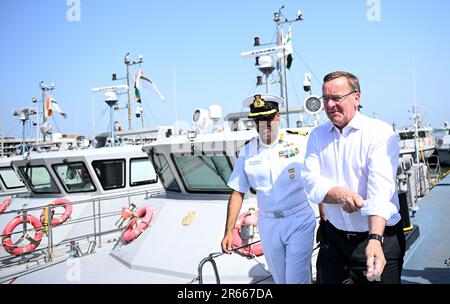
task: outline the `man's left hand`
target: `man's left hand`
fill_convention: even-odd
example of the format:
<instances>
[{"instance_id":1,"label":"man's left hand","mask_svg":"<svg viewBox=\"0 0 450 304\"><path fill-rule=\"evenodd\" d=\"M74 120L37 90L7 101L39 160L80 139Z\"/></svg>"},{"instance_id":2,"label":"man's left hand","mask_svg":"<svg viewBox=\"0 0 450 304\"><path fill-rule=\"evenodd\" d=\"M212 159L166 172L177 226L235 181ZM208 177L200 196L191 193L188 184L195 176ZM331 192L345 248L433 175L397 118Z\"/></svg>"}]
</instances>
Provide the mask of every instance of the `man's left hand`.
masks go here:
<instances>
[{"instance_id":1,"label":"man's left hand","mask_svg":"<svg viewBox=\"0 0 450 304\"><path fill-rule=\"evenodd\" d=\"M381 243L377 240L369 240L365 252L367 260L367 270L365 274L370 282L380 278L386 264L386 260L383 251Z\"/></svg>"}]
</instances>

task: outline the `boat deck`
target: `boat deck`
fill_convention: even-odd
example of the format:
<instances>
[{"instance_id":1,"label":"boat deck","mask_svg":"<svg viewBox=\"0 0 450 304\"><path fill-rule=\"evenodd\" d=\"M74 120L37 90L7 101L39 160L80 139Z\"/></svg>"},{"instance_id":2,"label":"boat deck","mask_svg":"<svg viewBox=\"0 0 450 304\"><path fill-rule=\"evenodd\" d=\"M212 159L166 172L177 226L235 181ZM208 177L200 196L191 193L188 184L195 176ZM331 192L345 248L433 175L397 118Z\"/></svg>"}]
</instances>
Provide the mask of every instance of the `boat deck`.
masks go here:
<instances>
[{"instance_id":1,"label":"boat deck","mask_svg":"<svg viewBox=\"0 0 450 304\"><path fill-rule=\"evenodd\" d=\"M402 274L402 284L450 284L450 175L448 175L423 198L418 203L419 209L413 218L411 218L411 223L420 227L420 235L406 253L404 263L404 268Z\"/></svg>"}]
</instances>

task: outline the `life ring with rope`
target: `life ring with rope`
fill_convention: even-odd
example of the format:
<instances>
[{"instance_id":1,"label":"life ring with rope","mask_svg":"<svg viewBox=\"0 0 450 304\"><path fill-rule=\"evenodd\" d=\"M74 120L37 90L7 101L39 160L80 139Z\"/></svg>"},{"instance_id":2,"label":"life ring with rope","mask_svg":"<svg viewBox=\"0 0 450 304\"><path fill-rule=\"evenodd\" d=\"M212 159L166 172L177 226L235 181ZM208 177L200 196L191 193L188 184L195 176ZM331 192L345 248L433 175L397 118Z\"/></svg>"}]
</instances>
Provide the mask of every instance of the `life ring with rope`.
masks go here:
<instances>
[{"instance_id":1,"label":"life ring with rope","mask_svg":"<svg viewBox=\"0 0 450 304\"><path fill-rule=\"evenodd\" d=\"M125 242L130 242L138 237L145 230L146 230L151 223L154 219L156 214L156 210L150 206L144 206L135 213L137 214L133 214L130 222L124 230L122 234L122 237Z\"/></svg>"},{"instance_id":2,"label":"life ring with rope","mask_svg":"<svg viewBox=\"0 0 450 304\"><path fill-rule=\"evenodd\" d=\"M73 208L71 203L69 199L65 198L60 198L52 201L50 204L51 205L64 207L65 210L63 214L55 215L57 216L52 216L52 220L51 223L52 227L55 227L60 225L66 221L70 216ZM46 216L45 212L45 208L40 215L40 219L42 223L45 221L45 216Z\"/></svg>"},{"instance_id":3,"label":"life ring with rope","mask_svg":"<svg viewBox=\"0 0 450 304\"><path fill-rule=\"evenodd\" d=\"M250 208L248 211L244 212L239 215L233 230L232 246L237 247L243 247L247 242L248 246L238 249L238 252L246 256L260 256L264 254L261 241L255 244L251 244L251 240L254 238L257 224L258 217L257 212L254 208Z\"/></svg>"},{"instance_id":4,"label":"life ring with rope","mask_svg":"<svg viewBox=\"0 0 450 304\"><path fill-rule=\"evenodd\" d=\"M12 255L22 255L30 252L36 249L39 245L44 235L43 228L42 224L37 217L28 214L26 217L26 222L31 224L34 228L35 234L33 238L29 236L26 230L22 232L22 236L17 241L13 243L11 236L15 228L23 223L23 217L24 216L20 215L12 219L5 227L2 234L2 244L5 250ZM25 238L29 243L23 246L18 246Z\"/></svg>"},{"instance_id":5,"label":"life ring with rope","mask_svg":"<svg viewBox=\"0 0 450 304\"><path fill-rule=\"evenodd\" d=\"M0 214L2 213L8 208L12 201L11 198L6 198L8 199L4 199L2 203L0 205Z\"/></svg>"}]
</instances>

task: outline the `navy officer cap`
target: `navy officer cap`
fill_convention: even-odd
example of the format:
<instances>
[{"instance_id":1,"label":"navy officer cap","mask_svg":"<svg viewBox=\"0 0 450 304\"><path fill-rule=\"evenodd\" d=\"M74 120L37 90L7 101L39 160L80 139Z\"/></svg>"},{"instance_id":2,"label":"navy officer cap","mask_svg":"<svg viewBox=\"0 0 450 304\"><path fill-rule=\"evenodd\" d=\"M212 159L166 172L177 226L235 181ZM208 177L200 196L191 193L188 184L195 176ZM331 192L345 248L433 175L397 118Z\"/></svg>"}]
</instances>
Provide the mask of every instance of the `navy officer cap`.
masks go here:
<instances>
[{"instance_id":1,"label":"navy officer cap","mask_svg":"<svg viewBox=\"0 0 450 304\"><path fill-rule=\"evenodd\" d=\"M243 107L250 107L250 112L248 115L249 118L261 118L270 116L279 111L279 104L285 100L280 97L274 95L266 94L256 94L246 98L243 102Z\"/></svg>"}]
</instances>

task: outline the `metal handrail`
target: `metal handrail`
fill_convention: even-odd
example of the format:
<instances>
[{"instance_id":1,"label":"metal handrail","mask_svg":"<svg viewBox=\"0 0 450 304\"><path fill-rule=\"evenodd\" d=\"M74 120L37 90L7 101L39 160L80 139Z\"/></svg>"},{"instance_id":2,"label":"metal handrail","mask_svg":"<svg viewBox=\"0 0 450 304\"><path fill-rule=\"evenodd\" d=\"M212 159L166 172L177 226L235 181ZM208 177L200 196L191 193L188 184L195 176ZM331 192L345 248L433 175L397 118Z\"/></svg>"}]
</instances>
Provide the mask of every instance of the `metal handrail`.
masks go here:
<instances>
[{"instance_id":1,"label":"metal handrail","mask_svg":"<svg viewBox=\"0 0 450 304\"><path fill-rule=\"evenodd\" d=\"M198 267L198 276L199 284L203 284L203 268L206 263L209 262L211 263L213 268L217 284L220 284L220 278L218 272L217 265L213 258L215 258L222 255L224 253L210 253L208 257L204 258L200 263Z\"/></svg>"},{"instance_id":2,"label":"metal handrail","mask_svg":"<svg viewBox=\"0 0 450 304\"><path fill-rule=\"evenodd\" d=\"M103 219L120 215L121 211L111 211L101 214L100 202L110 199L114 199L127 198L129 206L131 203L131 197L144 195L144 199L166 193L163 189L157 189L153 190L147 190L117 195L109 195L91 199L84 199L71 201L71 205L92 204L93 208L93 215L75 219L70 219L57 227L52 227L51 222L53 215L53 211L56 206L53 205L25 208L17 210L9 210L0 215L4 216L8 214L17 213L21 214L26 217L29 212L38 210L47 207L48 226L47 229L48 243L46 247L37 248L32 252L39 253L35 258L24 257L16 262L2 265L6 267L10 267L14 264L18 264L26 262L29 263L41 259L43 254L45 255L44 259L46 264L52 262L54 249L65 244L86 239L94 238L94 241L100 248L102 244L102 236L121 231L121 228L104 230L103 231L101 223ZM84 222L92 221L93 229L93 233L84 234L79 236L62 240L56 246L53 242L52 233L52 229ZM13 235L26 233L29 231L34 231L34 228L27 228L25 219L22 231L15 231L10 234ZM13 256L5 256L0 258L0 261L17 258ZM60 207L65 205L60 205Z\"/></svg>"}]
</instances>

